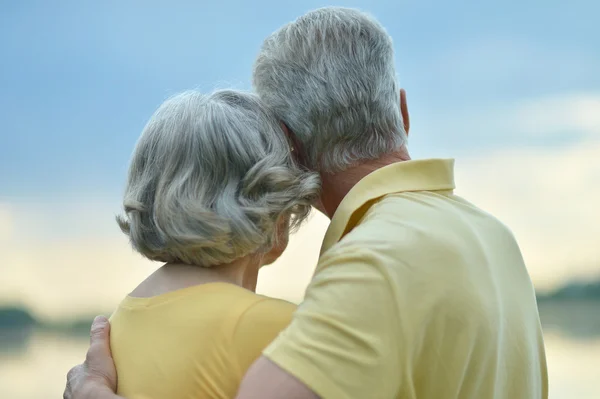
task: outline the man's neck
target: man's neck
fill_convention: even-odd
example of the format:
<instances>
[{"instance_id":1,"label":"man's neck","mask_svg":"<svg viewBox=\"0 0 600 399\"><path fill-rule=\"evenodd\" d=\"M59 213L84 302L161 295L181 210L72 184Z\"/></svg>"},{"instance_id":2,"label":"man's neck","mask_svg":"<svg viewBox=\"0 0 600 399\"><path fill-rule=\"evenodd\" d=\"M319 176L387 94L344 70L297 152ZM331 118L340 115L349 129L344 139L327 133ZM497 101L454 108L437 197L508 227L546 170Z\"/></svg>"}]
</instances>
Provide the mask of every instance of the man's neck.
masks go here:
<instances>
[{"instance_id":1,"label":"man's neck","mask_svg":"<svg viewBox=\"0 0 600 399\"><path fill-rule=\"evenodd\" d=\"M320 209L327 217L332 218L335 212L344 198L355 185L366 176L375 171L386 166L396 163L411 160L406 147L403 147L396 152L384 155L378 159L366 161L340 172L332 173L321 173L322 185L320 200L321 200Z\"/></svg>"}]
</instances>

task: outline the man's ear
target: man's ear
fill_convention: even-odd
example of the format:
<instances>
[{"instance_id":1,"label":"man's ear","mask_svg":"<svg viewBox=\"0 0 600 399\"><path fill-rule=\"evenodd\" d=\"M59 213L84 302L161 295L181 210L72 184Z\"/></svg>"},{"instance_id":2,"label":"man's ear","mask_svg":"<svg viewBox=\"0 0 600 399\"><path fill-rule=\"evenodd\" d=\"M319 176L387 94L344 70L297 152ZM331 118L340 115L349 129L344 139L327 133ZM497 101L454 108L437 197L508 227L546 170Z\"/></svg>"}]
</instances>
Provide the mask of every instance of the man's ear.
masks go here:
<instances>
[{"instance_id":1,"label":"man's ear","mask_svg":"<svg viewBox=\"0 0 600 399\"><path fill-rule=\"evenodd\" d=\"M407 136L408 136L410 127L410 120L407 103L406 92L403 88L400 91L400 108L403 121L404 128Z\"/></svg>"},{"instance_id":2,"label":"man's ear","mask_svg":"<svg viewBox=\"0 0 600 399\"><path fill-rule=\"evenodd\" d=\"M292 135L289 128L287 126L284 122L280 122L280 126L288 140L291 144L293 150L296 150L295 145L295 139Z\"/></svg>"},{"instance_id":3,"label":"man's ear","mask_svg":"<svg viewBox=\"0 0 600 399\"><path fill-rule=\"evenodd\" d=\"M297 139L294 133L284 122L280 122L280 125L290 144L293 157L300 166L305 167L304 149L301 143Z\"/></svg>"}]
</instances>

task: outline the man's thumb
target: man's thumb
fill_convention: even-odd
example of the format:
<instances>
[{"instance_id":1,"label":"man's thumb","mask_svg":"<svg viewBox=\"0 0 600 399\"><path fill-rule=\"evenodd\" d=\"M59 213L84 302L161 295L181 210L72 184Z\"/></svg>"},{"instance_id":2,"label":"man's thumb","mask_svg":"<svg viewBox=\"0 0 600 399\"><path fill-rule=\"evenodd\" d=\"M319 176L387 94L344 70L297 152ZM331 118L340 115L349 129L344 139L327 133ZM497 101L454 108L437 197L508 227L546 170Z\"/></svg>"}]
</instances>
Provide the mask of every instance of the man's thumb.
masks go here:
<instances>
[{"instance_id":1,"label":"man's thumb","mask_svg":"<svg viewBox=\"0 0 600 399\"><path fill-rule=\"evenodd\" d=\"M90 346L88 350L85 363L89 367L95 367L105 362L106 358L110 359L111 355L109 334L110 336L110 324L107 318L103 316L97 316L93 321L90 332Z\"/></svg>"},{"instance_id":2,"label":"man's thumb","mask_svg":"<svg viewBox=\"0 0 600 399\"><path fill-rule=\"evenodd\" d=\"M114 391L116 387L116 377L114 369L114 365L111 357L110 342L109 333L110 335L110 324L107 318L103 316L97 316L92 323L90 334L90 346L86 355L86 359L84 363L84 367L88 377L98 379Z\"/></svg>"},{"instance_id":3,"label":"man's thumb","mask_svg":"<svg viewBox=\"0 0 600 399\"><path fill-rule=\"evenodd\" d=\"M94 320L91 327L90 334L90 345L99 344L105 345L103 341L108 344L110 329L110 324L107 318L103 316L97 316Z\"/></svg>"}]
</instances>

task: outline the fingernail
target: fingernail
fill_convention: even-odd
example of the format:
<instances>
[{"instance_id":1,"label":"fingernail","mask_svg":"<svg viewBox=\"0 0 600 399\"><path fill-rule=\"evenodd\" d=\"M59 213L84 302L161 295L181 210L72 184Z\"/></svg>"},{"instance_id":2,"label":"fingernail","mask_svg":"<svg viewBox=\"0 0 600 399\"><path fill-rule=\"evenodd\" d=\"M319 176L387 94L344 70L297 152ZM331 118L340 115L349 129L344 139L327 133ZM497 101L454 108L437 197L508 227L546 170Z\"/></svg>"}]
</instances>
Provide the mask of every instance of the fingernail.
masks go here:
<instances>
[{"instance_id":1,"label":"fingernail","mask_svg":"<svg viewBox=\"0 0 600 399\"><path fill-rule=\"evenodd\" d=\"M96 316L93 321L92 325L94 325L105 324L107 321L106 317L99 315L101 316Z\"/></svg>"}]
</instances>

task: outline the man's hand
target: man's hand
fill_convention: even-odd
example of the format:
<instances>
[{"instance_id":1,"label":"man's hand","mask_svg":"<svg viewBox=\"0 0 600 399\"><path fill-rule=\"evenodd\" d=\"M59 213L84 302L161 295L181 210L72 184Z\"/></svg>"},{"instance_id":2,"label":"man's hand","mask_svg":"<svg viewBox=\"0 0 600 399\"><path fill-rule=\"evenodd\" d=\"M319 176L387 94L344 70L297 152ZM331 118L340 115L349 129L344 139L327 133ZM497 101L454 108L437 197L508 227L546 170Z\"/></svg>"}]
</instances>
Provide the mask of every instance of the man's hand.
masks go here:
<instances>
[{"instance_id":1,"label":"man's hand","mask_svg":"<svg viewBox=\"0 0 600 399\"><path fill-rule=\"evenodd\" d=\"M109 338L110 326L109 321L104 317L98 315L92 324L90 336L90 346L87 353L85 362L72 368L67 375L67 381L66 388L63 395L63 399L116 399L120 397L115 394L117 382L116 370L111 355Z\"/></svg>"}]
</instances>

